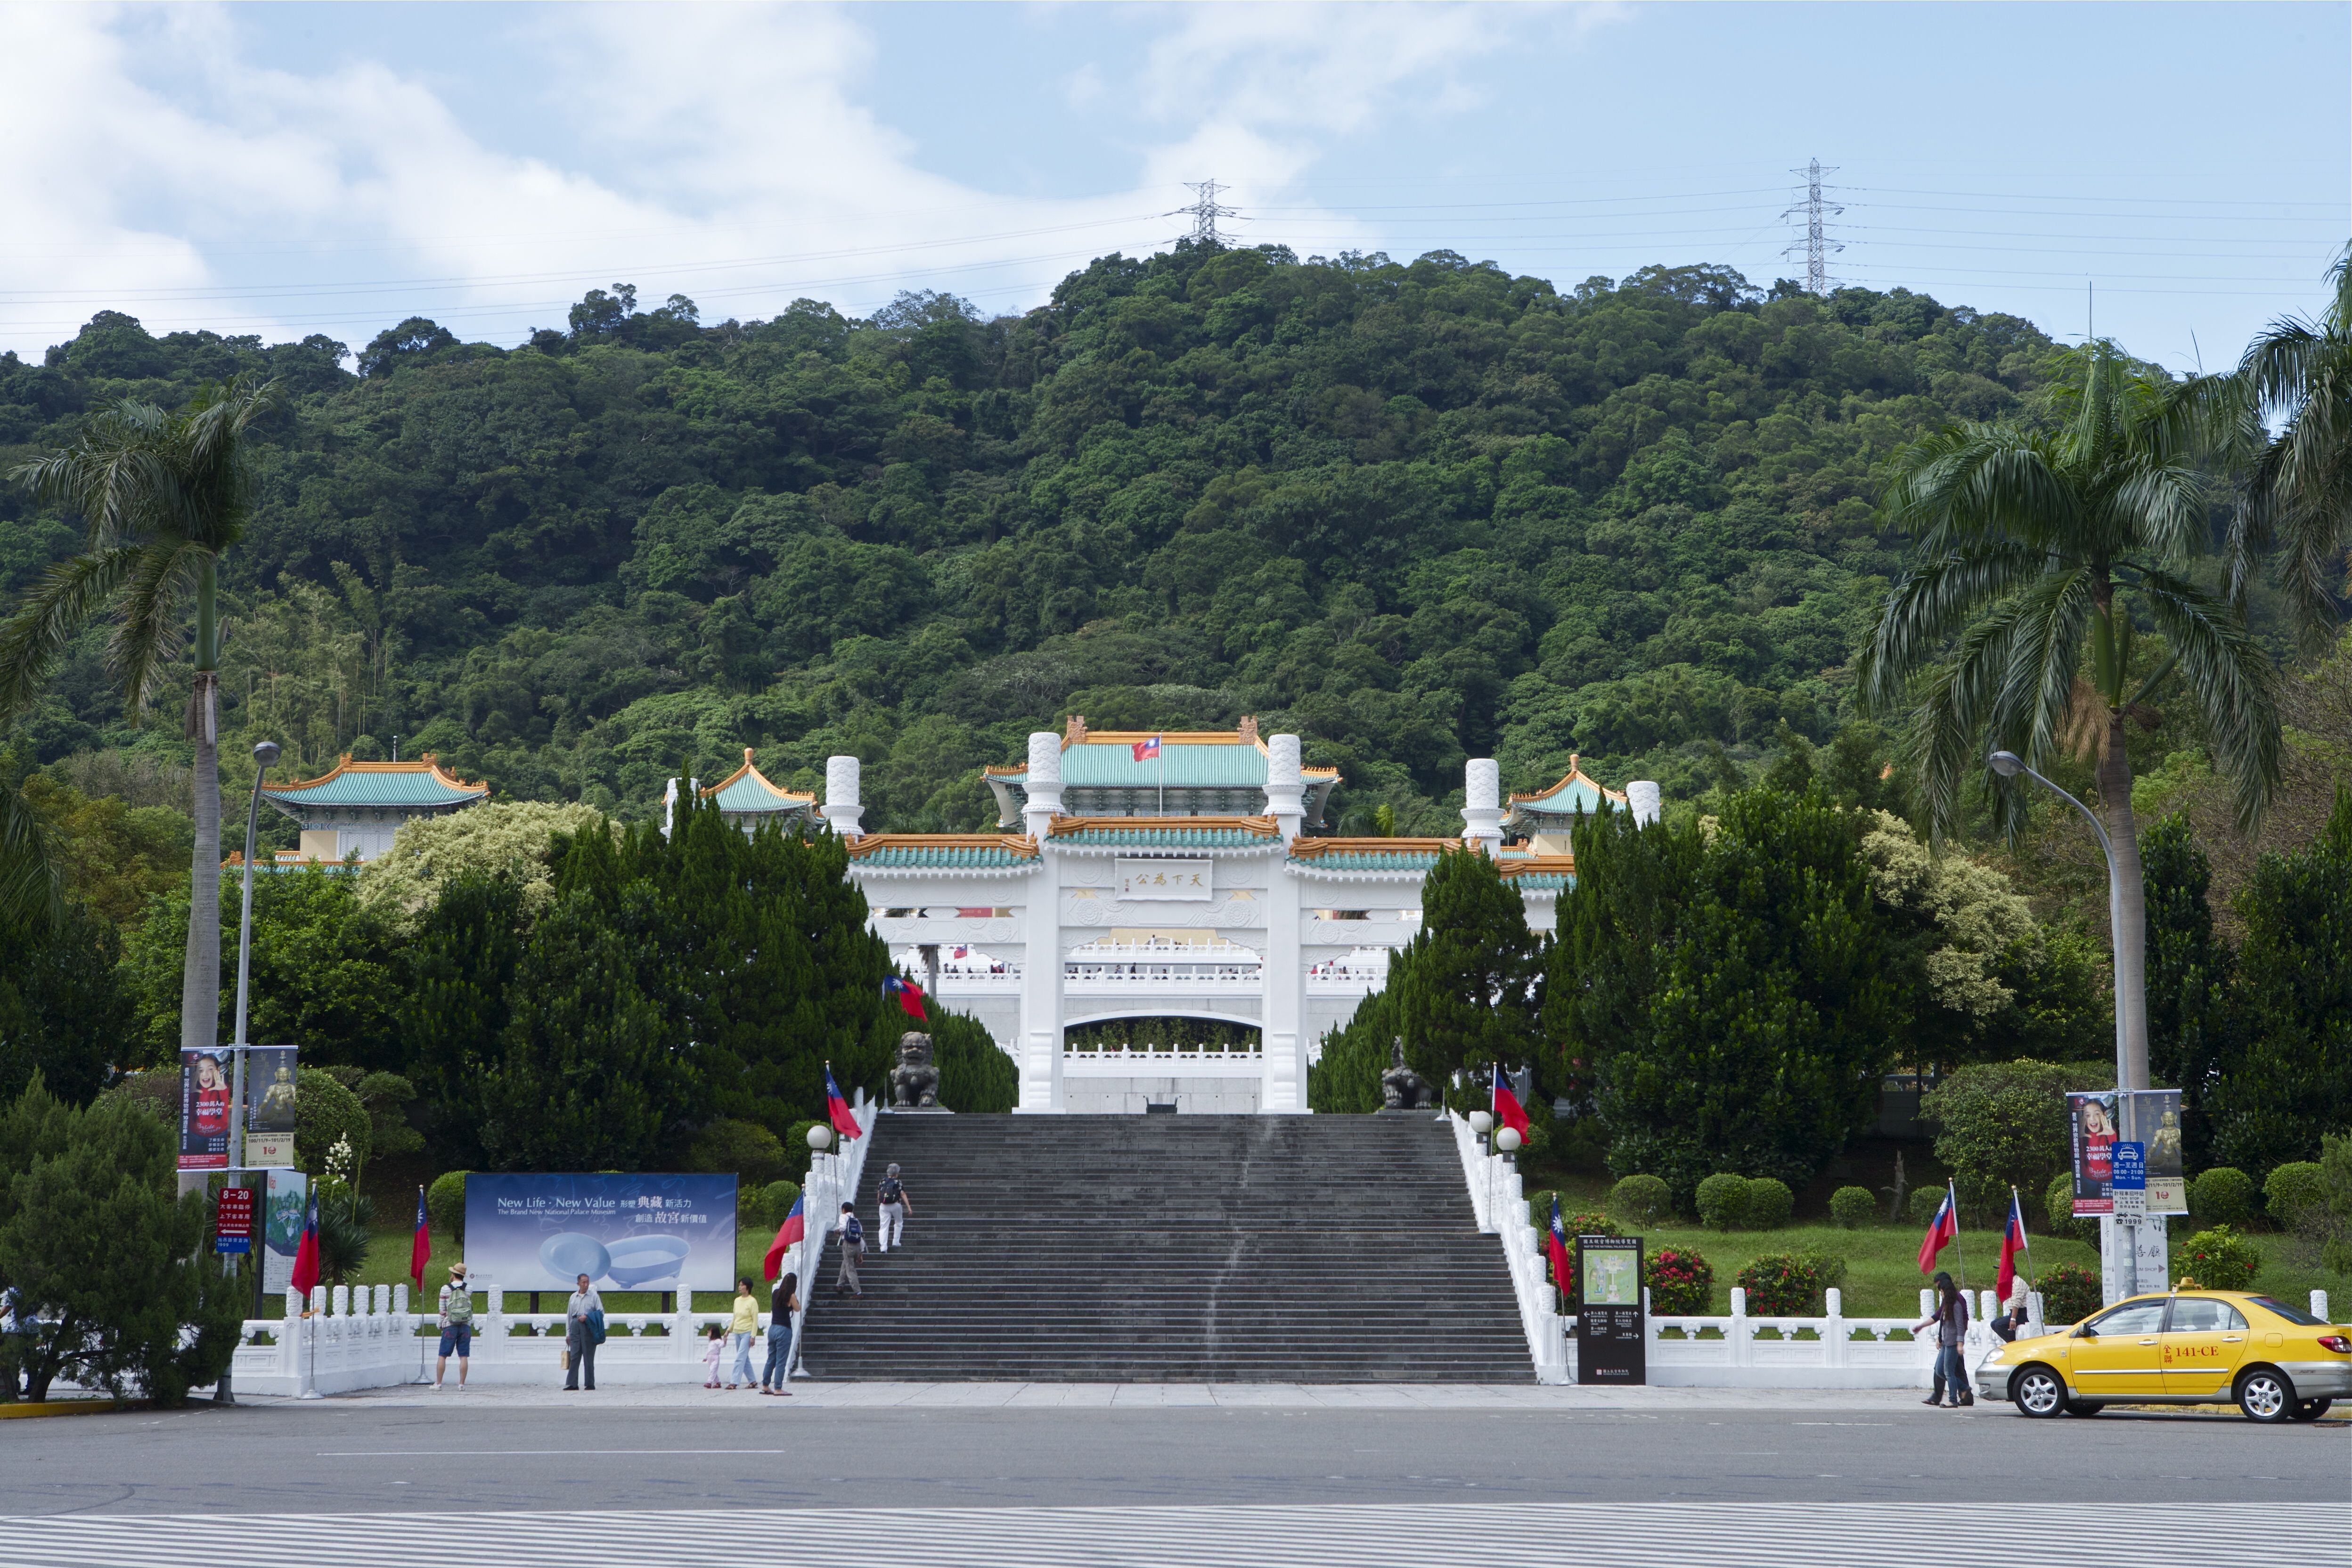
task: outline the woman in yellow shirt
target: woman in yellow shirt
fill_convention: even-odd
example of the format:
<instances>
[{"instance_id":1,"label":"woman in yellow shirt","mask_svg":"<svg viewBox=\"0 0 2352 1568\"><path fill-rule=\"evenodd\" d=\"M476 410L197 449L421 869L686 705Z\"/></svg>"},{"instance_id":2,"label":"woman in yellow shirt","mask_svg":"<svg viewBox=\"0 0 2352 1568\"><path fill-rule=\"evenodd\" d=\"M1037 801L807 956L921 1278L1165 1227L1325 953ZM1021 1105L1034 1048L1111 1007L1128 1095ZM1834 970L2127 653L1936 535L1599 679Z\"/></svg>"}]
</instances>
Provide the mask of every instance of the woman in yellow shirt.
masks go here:
<instances>
[{"instance_id":1,"label":"woman in yellow shirt","mask_svg":"<svg viewBox=\"0 0 2352 1568\"><path fill-rule=\"evenodd\" d=\"M750 1346L759 1326L760 1310L751 1280L746 1276L738 1280L738 1292L733 1302L730 1331L733 1360L728 1389L732 1390L753 1383Z\"/></svg>"}]
</instances>

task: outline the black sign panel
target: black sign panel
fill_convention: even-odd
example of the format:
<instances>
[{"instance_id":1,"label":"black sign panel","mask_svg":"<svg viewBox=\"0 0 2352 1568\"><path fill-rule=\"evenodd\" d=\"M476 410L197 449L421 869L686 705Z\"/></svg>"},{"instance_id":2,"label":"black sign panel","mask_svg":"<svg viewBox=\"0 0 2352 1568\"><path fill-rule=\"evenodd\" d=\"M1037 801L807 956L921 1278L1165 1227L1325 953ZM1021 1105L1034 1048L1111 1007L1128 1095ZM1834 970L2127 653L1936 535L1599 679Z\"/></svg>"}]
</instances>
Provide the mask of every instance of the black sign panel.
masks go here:
<instances>
[{"instance_id":1,"label":"black sign panel","mask_svg":"<svg viewBox=\"0 0 2352 1568\"><path fill-rule=\"evenodd\" d=\"M1641 1238L1580 1235L1577 1240L1575 1310L1577 1317L1579 1384L1645 1384L1646 1314L1643 1304Z\"/></svg>"}]
</instances>

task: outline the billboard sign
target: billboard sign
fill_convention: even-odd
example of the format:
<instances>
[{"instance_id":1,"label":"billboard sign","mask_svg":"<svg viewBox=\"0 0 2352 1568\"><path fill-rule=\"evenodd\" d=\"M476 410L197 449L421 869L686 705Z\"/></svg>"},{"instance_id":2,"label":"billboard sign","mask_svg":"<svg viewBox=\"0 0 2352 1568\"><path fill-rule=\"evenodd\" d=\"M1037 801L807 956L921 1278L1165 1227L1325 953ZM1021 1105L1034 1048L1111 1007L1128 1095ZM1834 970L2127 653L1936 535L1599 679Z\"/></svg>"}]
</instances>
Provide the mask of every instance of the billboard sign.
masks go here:
<instances>
[{"instance_id":1,"label":"billboard sign","mask_svg":"<svg viewBox=\"0 0 2352 1568\"><path fill-rule=\"evenodd\" d=\"M599 1289L723 1290L735 1279L737 1177L731 1174L508 1174L475 1173L466 1178L464 1251L467 1270L478 1284L508 1289L572 1289L582 1272Z\"/></svg>"},{"instance_id":2,"label":"billboard sign","mask_svg":"<svg viewBox=\"0 0 2352 1568\"><path fill-rule=\"evenodd\" d=\"M226 1052L207 1050L182 1051L181 1131L178 1168L183 1171L226 1170L229 1164L229 1128L232 1097Z\"/></svg>"},{"instance_id":3,"label":"billboard sign","mask_svg":"<svg viewBox=\"0 0 2352 1568\"><path fill-rule=\"evenodd\" d=\"M302 1233L309 1192L309 1177L301 1172L289 1169L268 1170L263 1197L263 1287L266 1293L281 1294L290 1287L295 1258Z\"/></svg>"},{"instance_id":4,"label":"billboard sign","mask_svg":"<svg viewBox=\"0 0 2352 1568\"><path fill-rule=\"evenodd\" d=\"M244 1161L246 1168L294 1167L295 1160L296 1103L296 1047L257 1047L248 1048L247 1086L247 1097Z\"/></svg>"}]
</instances>

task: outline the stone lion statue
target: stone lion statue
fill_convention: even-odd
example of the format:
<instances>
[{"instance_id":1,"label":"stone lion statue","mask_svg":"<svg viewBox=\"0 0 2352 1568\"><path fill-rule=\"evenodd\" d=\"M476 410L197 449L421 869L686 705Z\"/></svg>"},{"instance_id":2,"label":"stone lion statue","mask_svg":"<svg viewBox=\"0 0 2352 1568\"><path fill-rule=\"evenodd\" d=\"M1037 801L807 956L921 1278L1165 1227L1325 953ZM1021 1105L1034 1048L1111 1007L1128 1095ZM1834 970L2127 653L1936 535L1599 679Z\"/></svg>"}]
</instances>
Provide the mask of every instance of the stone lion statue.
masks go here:
<instances>
[{"instance_id":1,"label":"stone lion statue","mask_svg":"<svg viewBox=\"0 0 2352 1568\"><path fill-rule=\"evenodd\" d=\"M1394 1110L1423 1109L1433 1103L1432 1088L1426 1079L1405 1065L1402 1036L1393 1037L1391 1068L1381 1075L1381 1083L1386 1109Z\"/></svg>"},{"instance_id":2,"label":"stone lion statue","mask_svg":"<svg viewBox=\"0 0 2352 1568\"><path fill-rule=\"evenodd\" d=\"M902 1035L898 1047L898 1065L891 1070L890 1079L894 1109L932 1109L937 1107L940 1076L933 1060L933 1043L929 1034L911 1031Z\"/></svg>"}]
</instances>

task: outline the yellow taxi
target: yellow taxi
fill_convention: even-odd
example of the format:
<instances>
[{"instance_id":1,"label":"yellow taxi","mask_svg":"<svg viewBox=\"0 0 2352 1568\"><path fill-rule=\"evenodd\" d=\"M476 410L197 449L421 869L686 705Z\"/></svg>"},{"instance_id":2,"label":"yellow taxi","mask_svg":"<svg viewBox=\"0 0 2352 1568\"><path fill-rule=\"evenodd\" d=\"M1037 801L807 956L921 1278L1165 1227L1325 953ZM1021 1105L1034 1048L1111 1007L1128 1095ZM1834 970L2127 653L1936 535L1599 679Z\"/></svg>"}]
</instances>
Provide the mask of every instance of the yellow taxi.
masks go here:
<instances>
[{"instance_id":1,"label":"yellow taxi","mask_svg":"<svg viewBox=\"0 0 2352 1568\"><path fill-rule=\"evenodd\" d=\"M2301 1309L2263 1295L2183 1287L2169 1293L2128 1297L2070 1328L2010 1343L1979 1365L1973 1378L1979 1399L2012 1401L2026 1416L2092 1415L2109 1404L2203 1404L2234 1401L2248 1418L2260 1422L2316 1420L2336 1398L2352 1396L2352 1328L2325 1323Z\"/></svg>"}]
</instances>

